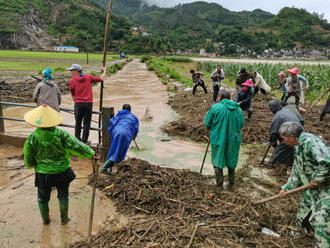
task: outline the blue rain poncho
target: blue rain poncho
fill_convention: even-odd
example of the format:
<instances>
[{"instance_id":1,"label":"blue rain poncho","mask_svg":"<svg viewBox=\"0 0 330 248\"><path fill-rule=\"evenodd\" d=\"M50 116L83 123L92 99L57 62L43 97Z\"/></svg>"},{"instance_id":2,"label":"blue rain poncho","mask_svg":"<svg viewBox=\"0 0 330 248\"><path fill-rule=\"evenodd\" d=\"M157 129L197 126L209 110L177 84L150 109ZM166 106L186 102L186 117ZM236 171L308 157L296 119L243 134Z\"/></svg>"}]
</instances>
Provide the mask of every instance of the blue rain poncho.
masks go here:
<instances>
[{"instance_id":1,"label":"blue rain poncho","mask_svg":"<svg viewBox=\"0 0 330 248\"><path fill-rule=\"evenodd\" d=\"M111 145L106 160L110 160L114 162L120 162L125 159L126 154L132 140L137 136L139 127L139 122L136 116L127 110L120 110L114 118L110 119L110 127L108 128L108 132L111 137Z\"/></svg>"}]
</instances>

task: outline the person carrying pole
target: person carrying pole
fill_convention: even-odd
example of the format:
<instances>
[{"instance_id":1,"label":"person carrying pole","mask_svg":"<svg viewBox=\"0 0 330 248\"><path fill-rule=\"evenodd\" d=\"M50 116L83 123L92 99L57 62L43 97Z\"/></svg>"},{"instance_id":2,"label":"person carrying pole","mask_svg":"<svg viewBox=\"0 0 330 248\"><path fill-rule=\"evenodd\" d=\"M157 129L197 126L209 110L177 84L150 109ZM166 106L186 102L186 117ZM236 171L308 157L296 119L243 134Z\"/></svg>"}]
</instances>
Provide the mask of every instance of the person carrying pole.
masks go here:
<instances>
[{"instance_id":1,"label":"person carrying pole","mask_svg":"<svg viewBox=\"0 0 330 248\"><path fill-rule=\"evenodd\" d=\"M93 98L92 83L104 81L106 74L106 67L103 67L103 72L100 77L96 77L82 73L83 69L79 64L74 64L66 70L71 71L72 77L70 80L69 90L72 96L74 102L74 106L75 124L75 137L84 143L87 143L88 139L92 116L93 106ZM83 133L81 138L81 125L83 122Z\"/></svg>"},{"instance_id":2,"label":"person carrying pole","mask_svg":"<svg viewBox=\"0 0 330 248\"><path fill-rule=\"evenodd\" d=\"M323 121L324 116L328 113L330 113L330 96L329 96L325 105L320 116L320 121ZM326 90L329 92L330 92L330 87Z\"/></svg>"},{"instance_id":3,"label":"person carrying pole","mask_svg":"<svg viewBox=\"0 0 330 248\"><path fill-rule=\"evenodd\" d=\"M23 149L24 157L24 161L26 168L35 170L35 185L38 189L38 204L44 226L50 223L48 202L49 202L52 188L56 187L58 195L59 205L60 210L61 224L64 225L71 220L68 216L69 198L69 185L75 178L75 174L70 167L70 154L79 157L89 159L93 157L95 153L91 148L66 132L56 127L63 121L62 115L47 105L42 105L26 113L24 118L27 123L38 128L28 136Z\"/></svg>"},{"instance_id":4,"label":"person carrying pole","mask_svg":"<svg viewBox=\"0 0 330 248\"><path fill-rule=\"evenodd\" d=\"M244 115L238 103L230 100L230 92L221 89L220 94L220 102L212 106L207 113L203 124L210 130L211 156L211 160L214 167L217 186L222 189L224 180L223 170L226 166L228 168L229 182L229 186L232 187L235 182L235 171L238 161L241 139L241 130L244 124Z\"/></svg>"},{"instance_id":5,"label":"person carrying pole","mask_svg":"<svg viewBox=\"0 0 330 248\"><path fill-rule=\"evenodd\" d=\"M108 129L111 138L111 142L110 149L106 158L106 161L103 166L100 172L104 174L111 175L114 164L120 162L125 159L126 154L131 143L137 136L139 128L139 121L137 117L131 112L131 107L128 103L123 105L123 110L119 111L117 115L110 119L110 126ZM110 171L107 170L110 169Z\"/></svg>"},{"instance_id":6,"label":"person carrying pole","mask_svg":"<svg viewBox=\"0 0 330 248\"><path fill-rule=\"evenodd\" d=\"M294 157L294 152L293 148L287 145L281 137L279 133L279 129L284 122L295 122L301 125L301 124L296 114L291 111L287 109L282 109L281 104L279 100L273 100L269 102L270 111L274 114L271 124L269 132L269 141L270 145L274 147L273 153L270 159L270 164L276 166L274 175L279 175L286 174L287 170L287 167L291 167L293 163Z\"/></svg>"},{"instance_id":7,"label":"person carrying pole","mask_svg":"<svg viewBox=\"0 0 330 248\"><path fill-rule=\"evenodd\" d=\"M286 87L285 85L287 92L283 102L286 102L292 96L296 97L295 98L295 104L299 109L299 103L301 98L303 103L304 93L304 89L308 89L309 85L307 79L297 73L299 73L299 68L295 67L296 68L288 69L287 71L291 75L287 78L286 83ZM303 81L304 85L303 87L302 83Z\"/></svg>"},{"instance_id":8,"label":"person carrying pole","mask_svg":"<svg viewBox=\"0 0 330 248\"><path fill-rule=\"evenodd\" d=\"M330 148L322 138L309 133L304 132L302 126L294 122L285 122L280 128L279 133L286 144L295 148L294 162L291 175L285 185L283 185L279 195L284 198L287 194L287 191L297 188L303 185L310 184L311 186L304 190L299 205L296 224L300 229L304 229L309 233L314 233L316 242L315 247L320 248L330 247Z\"/></svg>"},{"instance_id":9,"label":"person carrying pole","mask_svg":"<svg viewBox=\"0 0 330 248\"><path fill-rule=\"evenodd\" d=\"M42 71L42 81L40 81L37 85L34 90L33 97L34 101L39 105L46 104L54 109L59 112L60 110L61 98L61 93L57 85L53 80L52 74L52 70L49 68L47 68Z\"/></svg>"},{"instance_id":10,"label":"person carrying pole","mask_svg":"<svg viewBox=\"0 0 330 248\"><path fill-rule=\"evenodd\" d=\"M221 88L221 79L222 81L225 77L224 71L223 70L220 65L217 65L216 69L212 72L211 77L211 78L213 82L213 102L216 102L218 97L219 92Z\"/></svg>"},{"instance_id":11,"label":"person carrying pole","mask_svg":"<svg viewBox=\"0 0 330 248\"><path fill-rule=\"evenodd\" d=\"M203 80L202 79L203 73L199 72L195 72L195 70L191 69L190 72L192 76L192 80L194 85L193 88L192 94L195 95L196 90L198 86L201 86L203 89L206 95L207 93L207 89Z\"/></svg>"}]
</instances>

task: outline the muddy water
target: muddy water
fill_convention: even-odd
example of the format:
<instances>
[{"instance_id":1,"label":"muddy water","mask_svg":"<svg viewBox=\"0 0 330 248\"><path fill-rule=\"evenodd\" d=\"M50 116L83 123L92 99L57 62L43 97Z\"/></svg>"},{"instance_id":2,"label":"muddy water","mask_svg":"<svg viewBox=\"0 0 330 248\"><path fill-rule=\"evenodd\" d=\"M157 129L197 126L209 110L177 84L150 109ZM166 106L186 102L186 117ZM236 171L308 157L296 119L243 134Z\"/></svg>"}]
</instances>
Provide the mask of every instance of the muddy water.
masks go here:
<instances>
[{"instance_id":1,"label":"muddy water","mask_svg":"<svg viewBox=\"0 0 330 248\"><path fill-rule=\"evenodd\" d=\"M37 203L37 191L34 185L34 172L23 169L9 171L3 171L7 169L23 165L23 161L14 157L21 154L21 149L9 146L1 145L0 150L1 171L0 184L0 247L6 248L21 247L27 248L31 247L66 247L70 242L78 240L87 235L88 227L90 201L92 192L91 187L87 185L87 179L78 179L85 178L91 173L91 162L87 160L72 161L72 166L77 175L77 179L70 184L70 214L71 222L65 226L60 225L60 219L58 203L56 196L56 192L52 190L52 196L49 204L50 208L50 212L51 224L47 226L42 225ZM120 222L125 223L125 218L115 212L112 202L97 191L95 206L93 232L97 231L102 227L102 223L108 219L116 219Z\"/></svg>"},{"instance_id":2,"label":"muddy water","mask_svg":"<svg viewBox=\"0 0 330 248\"><path fill-rule=\"evenodd\" d=\"M165 165L174 168L184 168L199 171L205 150L206 146L187 141L170 138L163 134L160 129L162 125L175 119L177 116L167 104L168 98L166 87L162 84L154 73L147 71L145 64L139 62L135 60L124 67L125 68L106 80L105 84L103 106L114 106L116 114L122 108L123 103L129 103L132 107L132 111L141 120L140 125L140 131L137 140L136 140L141 150L134 149L134 143L128 154L129 157L137 157L159 165ZM33 129L26 124L6 120L5 125L6 132L16 132L28 135ZM5 110L4 116L23 118L26 109L16 107ZM94 109L98 111L100 86L93 87L94 101ZM213 174L213 169L210 162L210 154L207 158L204 169L204 174ZM72 108L73 104L71 96L64 96L62 106ZM72 114L64 113L64 123L69 124L74 124L74 117ZM90 134L90 139L93 143L97 143L98 139L98 133L92 130ZM98 116L94 115L92 125L97 127ZM149 110L148 120L143 121L147 107ZM74 129L63 128L72 134Z\"/></svg>"},{"instance_id":3,"label":"muddy water","mask_svg":"<svg viewBox=\"0 0 330 248\"><path fill-rule=\"evenodd\" d=\"M152 72L147 71L146 66L135 60L115 75L107 79L105 83L103 106L114 106L116 114L125 102L132 105L132 111L140 120L140 130L137 140L140 150L135 149L133 143L128 153L128 157L137 157L162 166L168 166L174 168L184 168L199 171L206 146L192 142L168 137L160 131L161 126L177 117L167 103L168 99L166 88ZM0 247L23 247L19 245L24 243L24 247L61 247L87 233L87 228L91 190L87 184L87 180L79 179L73 182L70 189L71 198L70 203L72 220L68 226L62 227L59 222L59 212L55 191L50 202L50 210L52 222L49 226L42 226L38 209L36 195L36 190L33 184L33 176L31 171L22 170L13 178L7 173L2 179L4 187L0 189L0 210L1 214L0 221ZM106 220L106 216L123 220L123 218L115 214L113 204L98 192L95 211L94 232L100 228L102 220ZM9 133L29 134L35 129L24 123L5 121L5 130ZM73 161L72 166L78 177L86 177L91 171L90 161ZM26 108L14 107L4 110L4 116L23 118ZM8 166L15 166L9 163L22 163L13 160L9 162L7 154L9 150L20 153L22 149L10 148L0 146L0 153L4 159L3 163ZM100 87L96 85L93 89L94 97L94 109L98 111ZM213 174L213 169L210 160L210 154L208 154L203 173L208 174ZM64 113L64 123L74 125L75 121L72 114ZM73 104L71 96L64 96L62 106L72 108ZM90 139L95 144L98 140L98 133L91 130ZM73 129L65 128L69 133L74 134ZM245 157L241 156L240 162L244 163ZM93 116L94 121L98 121L98 116ZM149 112L146 117L146 108ZM91 124L96 127L96 123Z\"/></svg>"}]
</instances>

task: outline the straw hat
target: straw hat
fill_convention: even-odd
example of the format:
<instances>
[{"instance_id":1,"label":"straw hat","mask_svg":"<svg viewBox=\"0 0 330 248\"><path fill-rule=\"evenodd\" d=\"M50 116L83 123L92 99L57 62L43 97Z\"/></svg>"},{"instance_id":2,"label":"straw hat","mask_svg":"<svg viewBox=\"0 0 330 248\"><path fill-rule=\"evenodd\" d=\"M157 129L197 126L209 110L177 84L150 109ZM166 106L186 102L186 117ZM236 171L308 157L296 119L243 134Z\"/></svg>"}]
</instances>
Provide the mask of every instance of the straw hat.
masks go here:
<instances>
[{"instance_id":1,"label":"straw hat","mask_svg":"<svg viewBox=\"0 0 330 248\"><path fill-rule=\"evenodd\" d=\"M54 127L62 123L63 119L63 116L52 108L45 104L42 105L32 110L27 112L24 116L24 120L29 124L33 126L43 128L47 128Z\"/></svg>"}]
</instances>

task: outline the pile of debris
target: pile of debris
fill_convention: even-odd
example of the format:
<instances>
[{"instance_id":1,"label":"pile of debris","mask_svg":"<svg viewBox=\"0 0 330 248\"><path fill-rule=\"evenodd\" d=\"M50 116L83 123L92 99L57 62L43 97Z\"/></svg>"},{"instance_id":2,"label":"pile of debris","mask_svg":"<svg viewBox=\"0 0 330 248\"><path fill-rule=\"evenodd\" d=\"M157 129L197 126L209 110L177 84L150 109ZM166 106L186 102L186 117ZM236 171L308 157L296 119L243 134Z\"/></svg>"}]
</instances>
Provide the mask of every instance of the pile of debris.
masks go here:
<instances>
[{"instance_id":1,"label":"pile of debris","mask_svg":"<svg viewBox=\"0 0 330 248\"><path fill-rule=\"evenodd\" d=\"M33 93L36 86L39 82L37 80L29 79L18 80L12 81L13 80L0 81L1 100L4 101L23 103L29 102L33 102ZM69 83L68 78L62 77L57 77L59 78L54 80L57 84L62 94L63 95L67 94L69 90Z\"/></svg>"},{"instance_id":2,"label":"pile of debris","mask_svg":"<svg viewBox=\"0 0 330 248\"><path fill-rule=\"evenodd\" d=\"M130 159L118 165L117 170L112 176L101 176L96 183L97 187L105 191L106 195L114 201L117 210L130 216L130 221L125 227L113 222L108 223L109 226L92 238L90 242L86 240L75 243L70 247L144 247L258 247L313 247L313 239L298 232L293 226L297 209L298 195L260 205L254 205L253 201L270 195L254 187L247 177L237 177L237 190L231 191L220 191L211 181L213 179L187 170L178 170L158 167L137 159ZM277 233L279 237L263 234L261 228L267 228ZM266 182L265 187L273 192L277 192L277 187ZM257 193L257 197L251 196Z\"/></svg>"}]
</instances>

